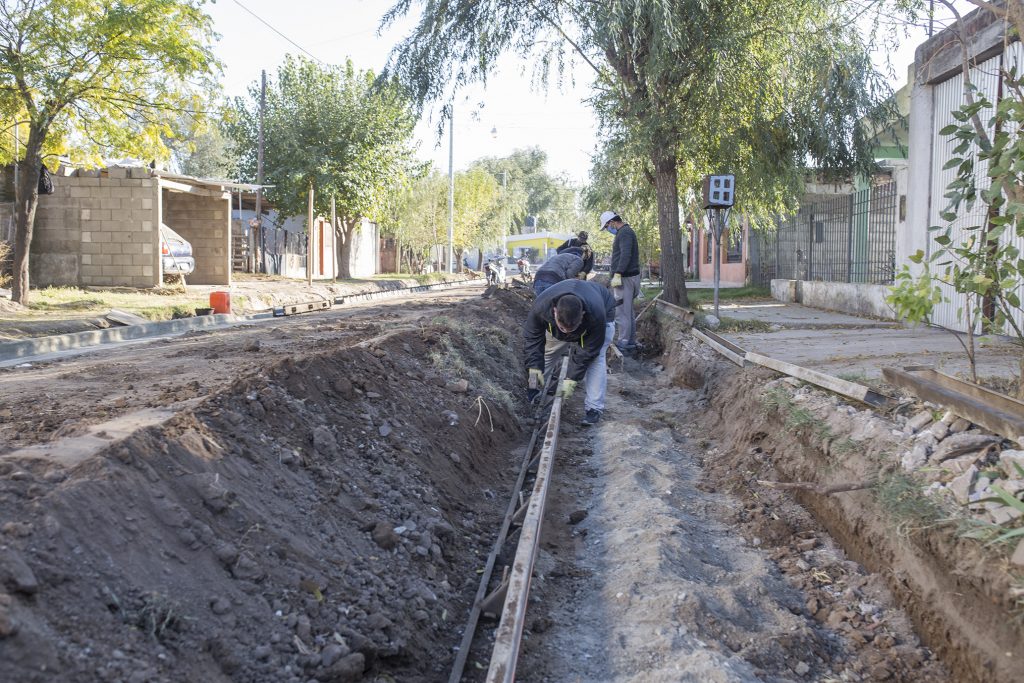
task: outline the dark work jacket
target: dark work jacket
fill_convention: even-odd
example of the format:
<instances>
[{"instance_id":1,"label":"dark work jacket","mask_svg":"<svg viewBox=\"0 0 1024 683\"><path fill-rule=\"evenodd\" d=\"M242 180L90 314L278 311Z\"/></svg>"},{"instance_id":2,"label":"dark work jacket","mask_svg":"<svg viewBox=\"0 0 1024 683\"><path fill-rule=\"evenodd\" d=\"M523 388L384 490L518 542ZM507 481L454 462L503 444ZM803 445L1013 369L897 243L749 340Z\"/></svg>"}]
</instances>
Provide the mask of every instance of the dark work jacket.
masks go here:
<instances>
[{"instance_id":1,"label":"dark work jacket","mask_svg":"<svg viewBox=\"0 0 1024 683\"><path fill-rule=\"evenodd\" d=\"M577 249L571 249L551 257L537 270L535 277L538 279L556 282L576 277L583 267L583 259L576 253Z\"/></svg>"},{"instance_id":2,"label":"dark work jacket","mask_svg":"<svg viewBox=\"0 0 1024 683\"><path fill-rule=\"evenodd\" d=\"M571 238L555 249L558 254L560 254L566 250L574 247L579 248L588 243L580 241L578 238ZM592 249L590 256L584 260L581 272L588 274L593 270L594 255Z\"/></svg>"},{"instance_id":3,"label":"dark work jacket","mask_svg":"<svg viewBox=\"0 0 1024 683\"><path fill-rule=\"evenodd\" d=\"M638 241L634 231L628 224L624 224L617 232L614 239L610 264L610 272L613 276L616 272L624 277L634 276L640 274Z\"/></svg>"},{"instance_id":4,"label":"dark work jacket","mask_svg":"<svg viewBox=\"0 0 1024 683\"><path fill-rule=\"evenodd\" d=\"M606 287L584 280L570 279L558 283L548 288L538 296L527 317L524 327L524 354L527 368L544 369L545 333L551 333L556 339L574 344L571 348L567 378L578 382L583 378L589 365L597 358L604 343L606 324L615 320L616 301ZM583 318L578 328L567 334L558 329L555 323L553 310L559 298L572 293L581 299L584 309Z\"/></svg>"}]
</instances>

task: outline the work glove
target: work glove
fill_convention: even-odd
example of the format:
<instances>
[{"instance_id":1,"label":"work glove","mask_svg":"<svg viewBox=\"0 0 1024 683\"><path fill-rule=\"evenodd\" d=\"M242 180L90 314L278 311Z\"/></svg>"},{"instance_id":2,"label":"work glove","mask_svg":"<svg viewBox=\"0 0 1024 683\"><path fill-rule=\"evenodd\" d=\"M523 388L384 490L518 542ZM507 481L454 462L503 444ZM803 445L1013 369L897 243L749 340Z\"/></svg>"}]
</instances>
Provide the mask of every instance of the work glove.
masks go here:
<instances>
[{"instance_id":1,"label":"work glove","mask_svg":"<svg viewBox=\"0 0 1024 683\"><path fill-rule=\"evenodd\" d=\"M622 279L621 274L616 273L612 276L611 281L611 287L622 287Z\"/></svg>"},{"instance_id":2,"label":"work glove","mask_svg":"<svg viewBox=\"0 0 1024 683\"><path fill-rule=\"evenodd\" d=\"M564 399L569 399L573 393L577 385L577 381L566 379L561 382L556 395Z\"/></svg>"},{"instance_id":3,"label":"work glove","mask_svg":"<svg viewBox=\"0 0 1024 683\"><path fill-rule=\"evenodd\" d=\"M542 370L535 368L530 368L528 371L528 386L527 395L528 401L533 402L540 393L544 385L544 374Z\"/></svg>"}]
</instances>

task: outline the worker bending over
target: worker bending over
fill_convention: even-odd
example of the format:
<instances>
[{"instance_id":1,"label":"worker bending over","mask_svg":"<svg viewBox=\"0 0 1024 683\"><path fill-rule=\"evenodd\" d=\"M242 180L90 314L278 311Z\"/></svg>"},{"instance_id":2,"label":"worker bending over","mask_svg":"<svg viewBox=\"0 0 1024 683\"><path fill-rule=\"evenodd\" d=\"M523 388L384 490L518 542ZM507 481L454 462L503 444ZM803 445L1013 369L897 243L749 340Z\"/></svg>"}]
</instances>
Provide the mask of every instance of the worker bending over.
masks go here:
<instances>
[{"instance_id":1,"label":"worker bending over","mask_svg":"<svg viewBox=\"0 0 1024 683\"><path fill-rule=\"evenodd\" d=\"M524 327L524 353L529 380L528 399L534 401L544 385L544 371L553 367L554 360L568 348L568 366L566 378L559 390L563 398L570 398L579 380L585 380L584 425L593 425L599 421L604 409L607 380L606 351L614 336L614 321L616 302L607 288L585 280L568 279L548 287L536 299L527 317Z\"/></svg>"}]
</instances>

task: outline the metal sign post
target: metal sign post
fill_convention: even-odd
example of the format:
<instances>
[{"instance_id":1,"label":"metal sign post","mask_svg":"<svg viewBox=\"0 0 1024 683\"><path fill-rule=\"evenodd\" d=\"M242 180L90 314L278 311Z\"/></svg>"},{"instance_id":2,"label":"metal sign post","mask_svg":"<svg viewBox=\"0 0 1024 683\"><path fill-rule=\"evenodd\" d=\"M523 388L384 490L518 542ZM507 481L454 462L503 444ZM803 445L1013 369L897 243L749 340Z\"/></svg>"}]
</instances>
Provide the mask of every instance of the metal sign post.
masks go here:
<instances>
[{"instance_id":1,"label":"metal sign post","mask_svg":"<svg viewBox=\"0 0 1024 683\"><path fill-rule=\"evenodd\" d=\"M707 212L709 227L713 240L714 314L716 318L720 318L719 311L719 299L721 260L721 238L728 221L730 212L735 200L735 176L730 174L724 175L710 175L705 177L702 189L703 207Z\"/></svg>"}]
</instances>

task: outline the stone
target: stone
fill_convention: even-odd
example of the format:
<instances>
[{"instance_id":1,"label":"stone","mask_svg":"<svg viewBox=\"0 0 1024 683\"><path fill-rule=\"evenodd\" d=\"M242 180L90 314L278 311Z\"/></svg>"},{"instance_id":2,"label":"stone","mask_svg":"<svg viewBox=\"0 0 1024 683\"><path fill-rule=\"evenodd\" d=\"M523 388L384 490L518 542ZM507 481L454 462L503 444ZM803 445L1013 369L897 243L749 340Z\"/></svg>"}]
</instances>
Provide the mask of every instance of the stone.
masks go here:
<instances>
[{"instance_id":1,"label":"stone","mask_svg":"<svg viewBox=\"0 0 1024 683\"><path fill-rule=\"evenodd\" d=\"M461 379L454 382L448 384L446 388L450 391L454 393L467 393L469 390L469 381L465 379Z\"/></svg>"},{"instance_id":2,"label":"stone","mask_svg":"<svg viewBox=\"0 0 1024 683\"><path fill-rule=\"evenodd\" d=\"M721 326L721 322L719 318L710 314L704 315L704 322L707 328L712 330L716 330Z\"/></svg>"},{"instance_id":3,"label":"stone","mask_svg":"<svg viewBox=\"0 0 1024 683\"><path fill-rule=\"evenodd\" d=\"M333 383L333 388L338 394L345 398L351 399L355 394L352 382L348 378L342 377L337 379Z\"/></svg>"},{"instance_id":4,"label":"stone","mask_svg":"<svg viewBox=\"0 0 1024 683\"><path fill-rule=\"evenodd\" d=\"M980 459L982 453L978 452L965 455L945 461L942 465L942 469L946 471L954 476L958 476L964 473Z\"/></svg>"},{"instance_id":5,"label":"stone","mask_svg":"<svg viewBox=\"0 0 1024 683\"><path fill-rule=\"evenodd\" d=\"M1019 518L1024 514L1019 510L1010 506L1003 505L988 511L993 523L997 525L1002 525Z\"/></svg>"},{"instance_id":6,"label":"stone","mask_svg":"<svg viewBox=\"0 0 1024 683\"><path fill-rule=\"evenodd\" d=\"M265 661L269 659L273 652L273 648L269 645L260 645L255 648L253 652L254 658L258 661Z\"/></svg>"},{"instance_id":7,"label":"stone","mask_svg":"<svg viewBox=\"0 0 1024 683\"><path fill-rule=\"evenodd\" d=\"M235 579L251 581L257 581L263 577L263 572L253 557L247 554L241 554L230 570Z\"/></svg>"},{"instance_id":8,"label":"stone","mask_svg":"<svg viewBox=\"0 0 1024 683\"><path fill-rule=\"evenodd\" d=\"M957 502L963 505L968 503L972 485L978 473L978 469L974 465L970 465L967 470L952 480L948 487Z\"/></svg>"},{"instance_id":9,"label":"stone","mask_svg":"<svg viewBox=\"0 0 1024 683\"><path fill-rule=\"evenodd\" d=\"M1010 563L1020 567L1024 567L1024 538L1018 544L1010 559Z\"/></svg>"},{"instance_id":10,"label":"stone","mask_svg":"<svg viewBox=\"0 0 1024 683\"><path fill-rule=\"evenodd\" d=\"M312 435L314 450L318 453L328 456L335 456L338 451L338 447L336 439L334 435L328 427L321 425L314 428Z\"/></svg>"},{"instance_id":11,"label":"stone","mask_svg":"<svg viewBox=\"0 0 1024 683\"><path fill-rule=\"evenodd\" d=\"M311 622L308 616L303 614L298 617L295 627L296 635L304 642L311 642L311 633L312 629Z\"/></svg>"},{"instance_id":12,"label":"stone","mask_svg":"<svg viewBox=\"0 0 1024 683\"><path fill-rule=\"evenodd\" d=\"M218 597L212 600L211 599L210 607L214 614L219 615L224 615L231 611L232 606L229 600L223 597Z\"/></svg>"},{"instance_id":13,"label":"stone","mask_svg":"<svg viewBox=\"0 0 1024 683\"><path fill-rule=\"evenodd\" d=\"M453 463L458 464L461 462L461 457L456 453L450 453L449 456Z\"/></svg>"},{"instance_id":14,"label":"stone","mask_svg":"<svg viewBox=\"0 0 1024 683\"><path fill-rule=\"evenodd\" d=\"M321 652L321 662L324 667L329 667L349 653L348 648L338 643L330 643L325 646Z\"/></svg>"},{"instance_id":15,"label":"stone","mask_svg":"<svg viewBox=\"0 0 1024 683\"><path fill-rule=\"evenodd\" d=\"M916 444L912 449L904 453L901 457L901 465L905 471L913 471L918 469L925 465L927 461L928 447L923 444Z\"/></svg>"},{"instance_id":16,"label":"stone","mask_svg":"<svg viewBox=\"0 0 1024 683\"><path fill-rule=\"evenodd\" d=\"M998 441L997 437L990 435L971 433L962 433L947 437L936 450L931 459L933 463L939 463L951 458L974 451L979 451Z\"/></svg>"},{"instance_id":17,"label":"stone","mask_svg":"<svg viewBox=\"0 0 1024 683\"><path fill-rule=\"evenodd\" d=\"M909 434L913 434L919 431L932 422L932 414L926 410L917 414L908 420L904 428L904 431Z\"/></svg>"},{"instance_id":18,"label":"stone","mask_svg":"<svg viewBox=\"0 0 1024 683\"><path fill-rule=\"evenodd\" d=\"M1021 472L1024 471L1024 451L1020 450L1012 450L1008 449L1001 452L999 458L1000 467L1008 479L1024 479L1024 474Z\"/></svg>"},{"instance_id":19,"label":"stone","mask_svg":"<svg viewBox=\"0 0 1024 683\"><path fill-rule=\"evenodd\" d=\"M573 512L569 516L569 523L573 525L577 524L583 521L587 517L588 513L586 510L578 510Z\"/></svg>"},{"instance_id":20,"label":"stone","mask_svg":"<svg viewBox=\"0 0 1024 683\"><path fill-rule=\"evenodd\" d=\"M316 675L316 679L322 683L354 683L362 679L366 663L364 655L360 652L354 652L343 657L330 666L326 667Z\"/></svg>"},{"instance_id":21,"label":"stone","mask_svg":"<svg viewBox=\"0 0 1024 683\"><path fill-rule=\"evenodd\" d=\"M386 437L391 434L393 430L390 424L386 420L378 427L378 432L381 437Z\"/></svg>"},{"instance_id":22,"label":"stone","mask_svg":"<svg viewBox=\"0 0 1024 683\"><path fill-rule=\"evenodd\" d=\"M18 630L18 624L12 613L13 600L7 593L0 593L0 640L15 635Z\"/></svg>"},{"instance_id":23,"label":"stone","mask_svg":"<svg viewBox=\"0 0 1024 683\"><path fill-rule=\"evenodd\" d=\"M381 521L377 523L371 532L371 538L380 548L387 550L392 550L399 544L401 539L389 523Z\"/></svg>"},{"instance_id":24,"label":"stone","mask_svg":"<svg viewBox=\"0 0 1024 683\"><path fill-rule=\"evenodd\" d=\"M805 662L801 661L795 666L793 670L797 675L802 676L806 675L810 670L810 666Z\"/></svg>"},{"instance_id":25,"label":"stone","mask_svg":"<svg viewBox=\"0 0 1024 683\"><path fill-rule=\"evenodd\" d=\"M930 431L937 441L940 441L948 435L949 431L949 425L941 420L931 425Z\"/></svg>"},{"instance_id":26,"label":"stone","mask_svg":"<svg viewBox=\"0 0 1024 683\"><path fill-rule=\"evenodd\" d=\"M39 583L33 572L19 552L12 548L0 549L0 582L18 592L30 595L37 593L39 589Z\"/></svg>"},{"instance_id":27,"label":"stone","mask_svg":"<svg viewBox=\"0 0 1024 683\"><path fill-rule=\"evenodd\" d=\"M952 434L957 434L965 432L970 428L971 424L968 420L962 418L958 418L950 425L949 432Z\"/></svg>"}]
</instances>

